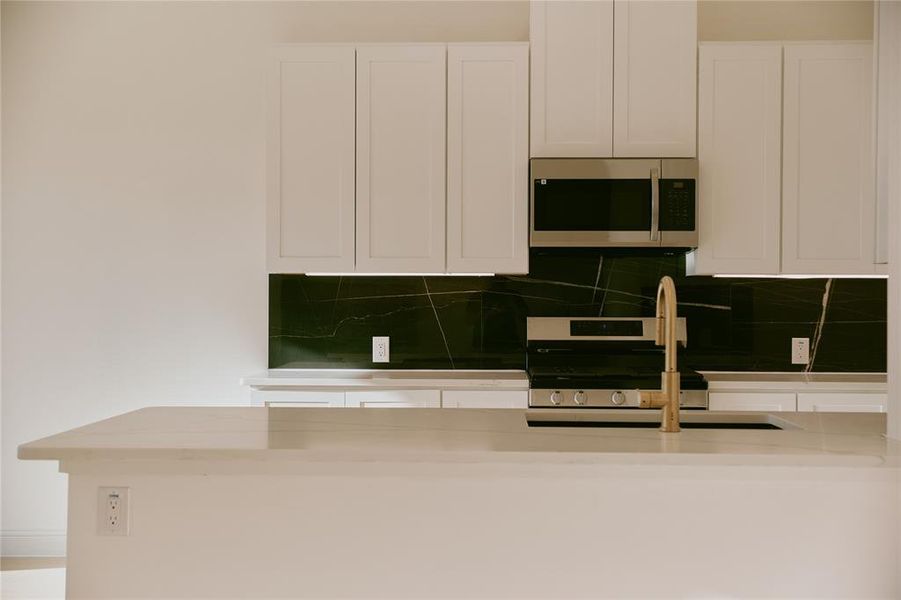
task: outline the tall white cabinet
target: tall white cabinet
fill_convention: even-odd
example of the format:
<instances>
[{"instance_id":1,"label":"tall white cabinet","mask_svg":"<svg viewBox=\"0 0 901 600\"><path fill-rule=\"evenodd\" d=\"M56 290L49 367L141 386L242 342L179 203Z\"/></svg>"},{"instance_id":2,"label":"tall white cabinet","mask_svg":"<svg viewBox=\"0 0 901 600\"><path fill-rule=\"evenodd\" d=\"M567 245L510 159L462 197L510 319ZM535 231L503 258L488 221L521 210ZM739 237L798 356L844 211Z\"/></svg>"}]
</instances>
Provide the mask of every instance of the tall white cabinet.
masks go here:
<instances>
[{"instance_id":1,"label":"tall white cabinet","mask_svg":"<svg viewBox=\"0 0 901 600\"><path fill-rule=\"evenodd\" d=\"M355 91L355 50L353 46L293 46L276 46L271 60L269 76L267 256L270 272L349 271L354 269Z\"/></svg>"},{"instance_id":2,"label":"tall white cabinet","mask_svg":"<svg viewBox=\"0 0 901 600\"><path fill-rule=\"evenodd\" d=\"M778 43L701 43L699 66L699 246L688 265L694 274L793 274L852 275L876 273L876 206L874 188L872 104L872 45L868 42Z\"/></svg>"},{"instance_id":3,"label":"tall white cabinet","mask_svg":"<svg viewBox=\"0 0 901 600\"><path fill-rule=\"evenodd\" d=\"M532 0L530 13L531 67L531 157L694 157L696 149L696 90L697 4L695 0Z\"/></svg>"},{"instance_id":4,"label":"tall white cabinet","mask_svg":"<svg viewBox=\"0 0 901 600\"><path fill-rule=\"evenodd\" d=\"M269 87L268 264L270 272L287 273L524 273L528 271L528 45L523 43L456 44L280 45L272 62Z\"/></svg>"},{"instance_id":5,"label":"tall white cabinet","mask_svg":"<svg viewBox=\"0 0 901 600\"><path fill-rule=\"evenodd\" d=\"M697 41L697 3L693 0L616 0L614 7L613 157L694 157L696 149L696 75Z\"/></svg>"},{"instance_id":6,"label":"tall white cabinet","mask_svg":"<svg viewBox=\"0 0 901 600\"><path fill-rule=\"evenodd\" d=\"M360 272L444 272L445 261L445 45L389 45L361 46L357 48L357 114L356 193L358 222L356 236L356 270Z\"/></svg>"},{"instance_id":7,"label":"tall white cabinet","mask_svg":"<svg viewBox=\"0 0 901 600\"><path fill-rule=\"evenodd\" d=\"M527 273L528 263L528 44L452 44L448 46L447 70L447 270L456 273L478 273L482 272Z\"/></svg>"},{"instance_id":8,"label":"tall white cabinet","mask_svg":"<svg viewBox=\"0 0 901 600\"><path fill-rule=\"evenodd\" d=\"M531 157L588 157L613 156L613 140L613 0L599 0L591 2L536 0L530 3L531 77Z\"/></svg>"},{"instance_id":9,"label":"tall white cabinet","mask_svg":"<svg viewBox=\"0 0 901 600\"><path fill-rule=\"evenodd\" d=\"M780 269L781 207L781 179L782 47L778 44L701 44L699 59L699 132L698 139L699 173L698 192L701 203L699 214L699 247L695 254L696 270L706 273L777 274Z\"/></svg>"},{"instance_id":10,"label":"tall white cabinet","mask_svg":"<svg viewBox=\"0 0 901 600\"><path fill-rule=\"evenodd\" d=\"M782 271L786 273L870 273L874 271L875 253L875 173L872 152L872 43L786 44L784 57L783 194L783 226Z\"/></svg>"}]
</instances>

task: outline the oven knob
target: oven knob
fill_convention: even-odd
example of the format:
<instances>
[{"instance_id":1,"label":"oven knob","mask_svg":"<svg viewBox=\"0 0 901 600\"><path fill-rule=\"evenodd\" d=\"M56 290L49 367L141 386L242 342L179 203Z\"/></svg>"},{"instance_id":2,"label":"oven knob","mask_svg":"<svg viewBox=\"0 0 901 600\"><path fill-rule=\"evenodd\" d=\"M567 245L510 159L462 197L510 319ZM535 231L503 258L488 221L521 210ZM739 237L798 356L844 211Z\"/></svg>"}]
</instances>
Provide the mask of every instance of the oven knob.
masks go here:
<instances>
[{"instance_id":1,"label":"oven knob","mask_svg":"<svg viewBox=\"0 0 901 600\"><path fill-rule=\"evenodd\" d=\"M562 401L562 396L560 391L553 391L550 396L550 400L551 404L556 405L560 405Z\"/></svg>"},{"instance_id":2,"label":"oven knob","mask_svg":"<svg viewBox=\"0 0 901 600\"><path fill-rule=\"evenodd\" d=\"M587 396L586 396L585 392L580 390L580 391L575 392L573 399L576 405L582 405L586 404L587 400Z\"/></svg>"},{"instance_id":3,"label":"oven knob","mask_svg":"<svg viewBox=\"0 0 901 600\"><path fill-rule=\"evenodd\" d=\"M623 404L626 400L625 394L621 391L614 391L611 396L611 401L613 404L618 406Z\"/></svg>"}]
</instances>

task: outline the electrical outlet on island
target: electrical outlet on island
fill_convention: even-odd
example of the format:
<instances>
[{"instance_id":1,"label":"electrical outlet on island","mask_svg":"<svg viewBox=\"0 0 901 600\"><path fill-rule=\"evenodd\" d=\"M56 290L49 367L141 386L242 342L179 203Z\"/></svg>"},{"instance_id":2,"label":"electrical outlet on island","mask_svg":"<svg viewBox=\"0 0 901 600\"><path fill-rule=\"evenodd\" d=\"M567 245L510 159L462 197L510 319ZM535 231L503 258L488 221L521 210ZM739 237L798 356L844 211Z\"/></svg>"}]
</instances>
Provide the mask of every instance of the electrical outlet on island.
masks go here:
<instances>
[{"instance_id":1,"label":"electrical outlet on island","mask_svg":"<svg viewBox=\"0 0 901 600\"><path fill-rule=\"evenodd\" d=\"M388 363L390 359L389 347L390 337L386 336L372 336L372 363Z\"/></svg>"},{"instance_id":2,"label":"electrical outlet on island","mask_svg":"<svg viewBox=\"0 0 901 600\"><path fill-rule=\"evenodd\" d=\"M125 536L129 535L129 487L100 487L98 491L98 533L102 535Z\"/></svg>"},{"instance_id":3,"label":"electrical outlet on island","mask_svg":"<svg viewBox=\"0 0 901 600\"><path fill-rule=\"evenodd\" d=\"M791 362L795 365L805 365L809 364L809 355L810 351L809 346L810 341L809 338L792 338L791 343Z\"/></svg>"}]
</instances>

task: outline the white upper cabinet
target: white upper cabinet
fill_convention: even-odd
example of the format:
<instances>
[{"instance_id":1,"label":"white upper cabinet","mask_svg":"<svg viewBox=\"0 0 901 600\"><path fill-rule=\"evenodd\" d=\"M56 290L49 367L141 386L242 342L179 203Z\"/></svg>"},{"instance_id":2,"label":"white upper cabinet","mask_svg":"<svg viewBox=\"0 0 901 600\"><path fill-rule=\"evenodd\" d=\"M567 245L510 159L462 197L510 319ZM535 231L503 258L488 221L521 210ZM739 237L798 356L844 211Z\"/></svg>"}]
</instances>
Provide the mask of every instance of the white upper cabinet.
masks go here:
<instances>
[{"instance_id":1,"label":"white upper cabinet","mask_svg":"<svg viewBox=\"0 0 901 600\"><path fill-rule=\"evenodd\" d=\"M270 63L268 120L267 227L267 261L269 272L352 271L354 267L354 157L355 50L353 46L298 46L277 47Z\"/></svg>"},{"instance_id":2,"label":"white upper cabinet","mask_svg":"<svg viewBox=\"0 0 901 600\"><path fill-rule=\"evenodd\" d=\"M867 43L786 44L784 65L783 208L782 271L786 273L847 274L874 272L875 246L875 201L872 150L872 44Z\"/></svg>"},{"instance_id":3,"label":"white upper cabinet","mask_svg":"<svg viewBox=\"0 0 901 600\"><path fill-rule=\"evenodd\" d=\"M694 274L734 273L739 274L778 274L780 269L781 173L782 49L781 44L715 43L701 44L699 59L699 125L699 246L695 256Z\"/></svg>"},{"instance_id":4,"label":"white upper cabinet","mask_svg":"<svg viewBox=\"0 0 901 600\"><path fill-rule=\"evenodd\" d=\"M532 0L530 17L531 69L531 157L694 157L696 148L696 95L697 3L693 0L605 0L585 1L563 0Z\"/></svg>"},{"instance_id":5,"label":"white upper cabinet","mask_svg":"<svg viewBox=\"0 0 901 600\"><path fill-rule=\"evenodd\" d=\"M500 44L452 44L448 46L447 112L447 271L455 273L481 273L485 272L528 273L528 43L504 43Z\"/></svg>"},{"instance_id":6,"label":"white upper cabinet","mask_svg":"<svg viewBox=\"0 0 901 600\"><path fill-rule=\"evenodd\" d=\"M413 45L378 45L357 47L357 107L356 199L357 213L356 244L356 271L361 272L445 272L445 185L446 45L417 44Z\"/></svg>"},{"instance_id":7,"label":"white upper cabinet","mask_svg":"<svg viewBox=\"0 0 901 600\"><path fill-rule=\"evenodd\" d=\"M563 0L538 1L531 2L530 23L531 61L531 157L608 157L613 155L613 107L613 28L614 8L612 0L579 1Z\"/></svg>"},{"instance_id":8,"label":"white upper cabinet","mask_svg":"<svg viewBox=\"0 0 901 600\"><path fill-rule=\"evenodd\" d=\"M696 148L696 99L697 3L693 0L616 0L614 6L613 157L694 157Z\"/></svg>"},{"instance_id":9,"label":"white upper cabinet","mask_svg":"<svg viewBox=\"0 0 901 600\"><path fill-rule=\"evenodd\" d=\"M877 136L875 161L877 172L876 188L877 208L876 255L877 270L886 274L889 254L888 242L889 234L889 212L890 198L901 197L901 179L897 166L901 161L901 120L898 109L901 104L901 2L877 2L874 6L876 17L875 41L877 110L875 131Z\"/></svg>"}]
</instances>

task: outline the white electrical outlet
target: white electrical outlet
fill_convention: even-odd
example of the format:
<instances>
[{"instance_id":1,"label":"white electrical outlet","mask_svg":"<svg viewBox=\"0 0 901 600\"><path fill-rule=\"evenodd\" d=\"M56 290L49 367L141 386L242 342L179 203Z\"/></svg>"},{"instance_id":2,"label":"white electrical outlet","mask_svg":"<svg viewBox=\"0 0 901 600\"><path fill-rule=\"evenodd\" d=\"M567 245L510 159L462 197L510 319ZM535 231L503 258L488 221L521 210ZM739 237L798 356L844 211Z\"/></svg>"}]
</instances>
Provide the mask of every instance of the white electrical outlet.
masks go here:
<instances>
[{"instance_id":1,"label":"white electrical outlet","mask_svg":"<svg viewBox=\"0 0 901 600\"><path fill-rule=\"evenodd\" d=\"M105 535L125 536L129 535L129 487L99 487L98 492L98 534Z\"/></svg>"},{"instance_id":2,"label":"white electrical outlet","mask_svg":"<svg viewBox=\"0 0 901 600\"><path fill-rule=\"evenodd\" d=\"M389 350L389 346L390 338L387 336L380 337L375 335L372 339L372 363L388 363L390 355Z\"/></svg>"},{"instance_id":3,"label":"white electrical outlet","mask_svg":"<svg viewBox=\"0 0 901 600\"><path fill-rule=\"evenodd\" d=\"M809 362L810 347L809 346L810 342L809 338L792 338L791 343L791 360L792 364L807 365Z\"/></svg>"}]
</instances>

